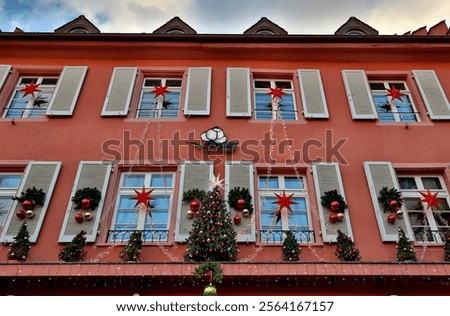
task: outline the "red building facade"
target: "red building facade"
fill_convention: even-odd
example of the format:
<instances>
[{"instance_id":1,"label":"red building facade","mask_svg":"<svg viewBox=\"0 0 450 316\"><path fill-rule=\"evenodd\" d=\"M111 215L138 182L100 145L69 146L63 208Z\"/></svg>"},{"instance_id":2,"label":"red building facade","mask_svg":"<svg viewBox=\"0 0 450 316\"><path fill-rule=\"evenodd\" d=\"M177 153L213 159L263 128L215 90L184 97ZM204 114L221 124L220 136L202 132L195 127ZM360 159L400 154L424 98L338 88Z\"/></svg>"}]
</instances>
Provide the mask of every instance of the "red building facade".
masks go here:
<instances>
[{"instance_id":1,"label":"red building facade","mask_svg":"<svg viewBox=\"0 0 450 316\"><path fill-rule=\"evenodd\" d=\"M188 216L189 203L183 202L183 193L191 189L208 190L211 178L224 179L224 198L234 187L248 188L255 211L247 216L230 206L230 216L240 215L240 224L234 223L239 251L237 261L222 263L224 282L217 286L220 295L449 295L450 267L444 256L449 225L450 153L446 135L450 134L450 77L448 28L443 21L432 28L401 35L379 35L375 29L352 17L332 35L288 35L285 30L264 17L241 35L200 35L176 17L151 34L104 34L82 16L50 33L0 32L0 102L2 106L0 168L0 293L4 295L133 295L200 295L207 280L196 281L192 274L199 263L184 262L186 241L194 219ZM8 260L8 248L25 220L29 226L31 249L26 261ZM86 230L86 255L82 262L66 263L58 259L58 252L82 230ZM11 198L32 187L43 188L46 200L23 219L16 215L24 206ZM79 189L96 187L103 196L89 216L77 209L71 199ZM336 255L337 229L349 236L360 251L361 262L342 262ZM144 241L139 263L123 262L119 254L134 230L143 231ZM283 262L282 245L285 229L293 232L301 247L300 262ZM348 206L338 220L330 219L331 210L321 203L321 197L336 189ZM413 262L396 261L399 226L406 232L418 259ZM399 191L403 202L399 209L385 209L379 199L383 187ZM276 194L293 194L292 212L275 222ZM137 209L131 197L143 189L152 190L152 216ZM423 198L428 191L440 200L433 206ZM74 219L79 212L84 216L81 222Z\"/></svg>"}]
</instances>

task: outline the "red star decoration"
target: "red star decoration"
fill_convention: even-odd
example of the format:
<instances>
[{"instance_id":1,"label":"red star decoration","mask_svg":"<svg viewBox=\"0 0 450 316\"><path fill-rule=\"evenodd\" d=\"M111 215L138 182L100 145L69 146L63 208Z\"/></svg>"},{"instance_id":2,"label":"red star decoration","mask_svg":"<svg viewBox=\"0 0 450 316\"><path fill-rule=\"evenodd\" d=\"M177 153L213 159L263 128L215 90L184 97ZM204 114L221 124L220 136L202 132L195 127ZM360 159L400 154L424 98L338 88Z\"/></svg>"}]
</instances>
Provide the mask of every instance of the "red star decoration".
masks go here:
<instances>
[{"instance_id":1,"label":"red star decoration","mask_svg":"<svg viewBox=\"0 0 450 316\"><path fill-rule=\"evenodd\" d=\"M278 199L277 201L273 202L273 204L278 204L278 209L275 213L276 218L276 222L278 222L281 218L281 211L283 208L287 208L291 213L292 211L290 204L296 204L298 203L291 200L294 194L287 196L284 190L283 191L283 195L280 195L276 193L274 193Z\"/></svg>"},{"instance_id":2,"label":"red star decoration","mask_svg":"<svg viewBox=\"0 0 450 316\"><path fill-rule=\"evenodd\" d=\"M155 86L153 90L150 92L155 93L155 97L161 96L160 95L164 97L165 95L168 91L169 86L165 86L159 85L161 86Z\"/></svg>"},{"instance_id":3,"label":"red star decoration","mask_svg":"<svg viewBox=\"0 0 450 316\"><path fill-rule=\"evenodd\" d=\"M389 96L393 99L391 100L399 99L401 102L402 98L401 97L406 94L400 93L402 92L394 87L396 86L394 86L390 89L386 89L388 93L386 96Z\"/></svg>"},{"instance_id":4,"label":"red star decoration","mask_svg":"<svg viewBox=\"0 0 450 316\"><path fill-rule=\"evenodd\" d=\"M283 88L278 88L276 85L275 88L269 88L270 90L271 91L267 93L272 95L272 100L276 98L278 98L282 99L282 95L284 95Z\"/></svg>"},{"instance_id":5,"label":"red star decoration","mask_svg":"<svg viewBox=\"0 0 450 316\"><path fill-rule=\"evenodd\" d=\"M425 198L420 200L423 202L426 202L427 204L427 211L430 207L434 207L439 210L440 210L439 202L440 204L441 202L442 204L443 200L437 197L438 193L439 192L432 194L428 188L426 193L420 192L419 193Z\"/></svg>"},{"instance_id":6,"label":"red star decoration","mask_svg":"<svg viewBox=\"0 0 450 316\"><path fill-rule=\"evenodd\" d=\"M35 84L33 80L28 86L25 82L25 87L20 90L25 92L22 98L29 94L31 94L33 98L35 97L34 94L35 92L39 92L42 91L37 88L41 85L39 84Z\"/></svg>"},{"instance_id":7,"label":"red star decoration","mask_svg":"<svg viewBox=\"0 0 450 316\"><path fill-rule=\"evenodd\" d=\"M140 192L135 189L134 190L136 194L136 196L130 198L137 201L136 202L135 207L139 205L140 204L144 204L149 210L150 206L148 202L148 201L153 199L150 195L153 191L153 189L146 191L144 185L141 192Z\"/></svg>"}]
</instances>

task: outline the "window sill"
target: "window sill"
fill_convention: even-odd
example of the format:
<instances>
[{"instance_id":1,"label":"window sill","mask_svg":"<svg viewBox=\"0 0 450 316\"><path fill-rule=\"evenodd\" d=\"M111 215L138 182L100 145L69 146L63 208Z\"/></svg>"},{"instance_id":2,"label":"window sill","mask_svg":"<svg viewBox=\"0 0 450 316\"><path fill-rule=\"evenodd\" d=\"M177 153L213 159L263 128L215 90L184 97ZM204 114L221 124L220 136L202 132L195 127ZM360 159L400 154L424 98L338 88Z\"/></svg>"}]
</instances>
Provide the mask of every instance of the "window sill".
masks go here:
<instances>
[{"instance_id":1,"label":"window sill","mask_svg":"<svg viewBox=\"0 0 450 316\"><path fill-rule=\"evenodd\" d=\"M174 242L172 241L167 241L169 242L159 243L142 242L142 247L154 246L157 247L172 247L174 246ZM119 247L123 247L127 245L127 242L119 243L120 242L113 243L104 242L100 243L96 243L95 246L98 247L103 247L108 248L117 246Z\"/></svg>"},{"instance_id":2,"label":"window sill","mask_svg":"<svg viewBox=\"0 0 450 316\"><path fill-rule=\"evenodd\" d=\"M377 126L381 126L400 127L406 128L413 127L427 127L434 126L434 123L432 122L427 121L423 122L385 122L377 121L376 124Z\"/></svg>"},{"instance_id":3,"label":"window sill","mask_svg":"<svg viewBox=\"0 0 450 316\"><path fill-rule=\"evenodd\" d=\"M13 125L16 123L29 122L48 122L49 120L50 119L46 116L38 118L0 118L0 122L9 123Z\"/></svg>"}]
</instances>

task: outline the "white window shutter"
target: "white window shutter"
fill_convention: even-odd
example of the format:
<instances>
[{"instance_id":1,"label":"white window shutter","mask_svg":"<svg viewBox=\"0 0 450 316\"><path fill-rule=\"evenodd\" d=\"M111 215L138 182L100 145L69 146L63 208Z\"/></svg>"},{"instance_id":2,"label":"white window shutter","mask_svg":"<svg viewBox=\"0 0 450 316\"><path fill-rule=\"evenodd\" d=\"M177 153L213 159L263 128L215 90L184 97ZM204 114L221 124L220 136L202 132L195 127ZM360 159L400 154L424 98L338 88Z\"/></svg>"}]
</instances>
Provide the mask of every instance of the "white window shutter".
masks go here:
<instances>
[{"instance_id":1,"label":"white window shutter","mask_svg":"<svg viewBox=\"0 0 450 316\"><path fill-rule=\"evenodd\" d=\"M413 240L413 236L411 228L406 222L408 219L404 205L402 206L402 210L405 215L401 218L397 218L395 224L391 224L387 222L387 216L390 214L384 213L383 207L378 200L380 190L384 187L399 189L397 178L393 167L390 162L365 162L364 167L369 188L375 213L382 240L386 242L394 242L398 240L398 228L401 227L405 232L410 240Z\"/></svg>"},{"instance_id":2,"label":"white window shutter","mask_svg":"<svg viewBox=\"0 0 450 316\"><path fill-rule=\"evenodd\" d=\"M48 208L57 179L61 166L61 162L51 162L38 161L34 162L30 162L25 171L21 183L17 192L17 196L19 196L29 188L42 189L45 193L45 200L43 206L34 206L34 217L26 219L31 242L36 242ZM16 215L16 211L22 209L21 203L15 201L12 206L12 210L8 216L0 241L7 242L12 242L24 221L17 218Z\"/></svg>"},{"instance_id":3,"label":"white window shutter","mask_svg":"<svg viewBox=\"0 0 450 316\"><path fill-rule=\"evenodd\" d=\"M101 115L104 116L127 116L131 100L133 89L137 73L137 67L116 67L113 72L103 107Z\"/></svg>"},{"instance_id":4,"label":"white window shutter","mask_svg":"<svg viewBox=\"0 0 450 316\"><path fill-rule=\"evenodd\" d=\"M92 161L81 161L79 165L77 173L70 197L63 224L59 238L59 242L70 242L81 230L85 230L87 232L86 237L86 242L94 242L96 238L101 217L109 179L112 167L110 162ZM85 187L96 188L101 191L101 198L98 208L92 211L93 217L90 221L77 222L74 217L79 211L74 209L74 204L71 200L77 190L85 188Z\"/></svg>"},{"instance_id":5,"label":"white window shutter","mask_svg":"<svg viewBox=\"0 0 450 316\"><path fill-rule=\"evenodd\" d=\"M252 114L251 109L251 93L250 68L227 68L227 77L226 108L226 113L227 117L251 117Z\"/></svg>"},{"instance_id":6,"label":"white window shutter","mask_svg":"<svg viewBox=\"0 0 450 316\"><path fill-rule=\"evenodd\" d=\"M312 166L313 170L314 182L316 190L317 202L319 211L322 234L324 242L336 242L337 238L337 230L339 230L353 239L353 236L350 219L350 213L348 209L344 212L344 220L341 222L331 223L329 220L329 216L332 212L321 204L321 196L327 191L336 190L343 198L347 203L339 166L337 163L322 163L320 164L316 164Z\"/></svg>"},{"instance_id":7,"label":"white window shutter","mask_svg":"<svg viewBox=\"0 0 450 316\"><path fill-rule=\"evenodd\" d=\"M11 69L11 65L0 65L0 90L5 82L7 77L8 76Z\"/></svg>"},{"instance_id":8,"label":"white window shutter","mask_svg":"<svg viewBox=\"0 0 450 316\"><path fill-rule=\"evenodd\" d=\"M362 119L377 119L378 116L373 98L371 92L368 80L364 70L342 70L342 74L345 88L353 120Z\"/></svg>"},{"instance_id":9,"label":"white window shutter","mask_svg":"<svg viewBox=\"0 0 450 316\"><path fill-rule=\"evenodd\" d=\"M209 187L209 181L213 175L213 166L212 162L192 162L186 161L181 166L181 171L179 192L178 201L175 235L175 241L181 242L185 242L189 235L189 233L192 227L193 219L187 218L186 214L189 209L189 203L182 202L184 193L192 189L196 189L208 191Z\"/></svg>"},{"instance_id":10,"label":"white window shutter","mask_svg":"<svg viewBox=\"0 0 450 316\"><path fill-rule=\"evenodd\" d=\"M186 93L184 111L185 115L210 115L211 90L212 70L210 67L201 67L197 68L188 68L187 78Z\"/></svg>"},{"instance_id":11,"label":"white window shutter","mask_svg":"<svg viewBox=\"0 0 450 316\"><path fill-rule=\"evenodd\" d=\"M316 69L298 69L298 74L300 86L304 115L307 118L329 118L328 108L321 78L320 70Z\"/></svg>"},{"instance_id":12,"label":"white window shutter","mask_svg":"<svg viewBox=\"0 0 450 316\"><path fill-rule=\"evenodd\" d=\"M253 197L252 204L255 205L254 196L254 181L253 162L244 162L238 161L234 162L226 161L225 178L226 189L224 198L227 202L230 190L237 187L248 189L252 197ZM242 211L236 211L226 203L230 211L232 219L236 215L241 216L241 223L238 225L233 225L237 234L237 241L242 242L252 242L256 241L255 226L255 210L253 214L247 217L242 216Z\"/></svg>"},{"instance_id":13,"label":"white window shutter","mask_svg":"<svg viewBox=\"0 0 450 316\"><path fill-rule=\"evenodd\" d=\"M428 111L429 116L433 120L450 120L450 107L449 102L434 70L413 70L413 74L420 91L423 99Z\"/></svg>"},{"instance_id":14,"label":"white window shutter","mask_svg":"<svg viewBox=\"0 0 450 316\"><path fill-rule=\"evenodd\" d=\"M50 116L70 116L72 115L85 77L87 72L87 66L68 66L63 69L51 98L46 114Z\"/></svg>"}]
</instances>

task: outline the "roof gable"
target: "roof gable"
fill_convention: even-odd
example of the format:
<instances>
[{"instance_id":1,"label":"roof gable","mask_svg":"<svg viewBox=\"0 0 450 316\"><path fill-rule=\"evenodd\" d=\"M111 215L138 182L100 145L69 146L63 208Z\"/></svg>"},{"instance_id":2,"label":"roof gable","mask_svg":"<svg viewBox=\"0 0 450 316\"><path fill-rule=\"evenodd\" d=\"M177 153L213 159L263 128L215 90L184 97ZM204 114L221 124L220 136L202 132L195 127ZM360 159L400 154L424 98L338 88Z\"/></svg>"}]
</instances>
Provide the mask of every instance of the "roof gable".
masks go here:
<instances>
[{"instance_id":1,"label":"roof gable","mask_svg":"<svg viewBox=\"0 0 450 316\"><path fill-rule=\"evenodd\" d=\"M174 17L163 25L157 29L152 33L157 34L172 34L176 35L183 34L197 34L197 33L193 28L183 21L178 17Z\"/></svg>"},{"instance_id":2,"label":"roof gable","mask_svg":"<svg viewBox=\"0 0 450 316\"><path fill-rule=\"evenodd\" d=\"M379 32L375 29L355 17L350 17L343 25L339 27L337 31L336 30L335 35L378 35Z\"/></svg>"},{"instance_id":3,"label":"roof gable","mask_svg":"<svg viewBox=\"0 0 450 316\"><path fill-rule=\"evenodd\" d=\"M91 22L83 15L80 15L80 16L73 20L56 29L55 28L55 33L100 33L100 30Z\"/></svg>"},{"instance_id":4,"label":"roof gable","mask_svg":"<svg viewBox=\"0 0 450 316\"><path fill-rule=\"evenodd\" d=\"M249 28L242 34L247 35L287 35L288 33L287 31L267 18L266 17L262 17L261 19Z\"/></svg>"}]
</instances>

